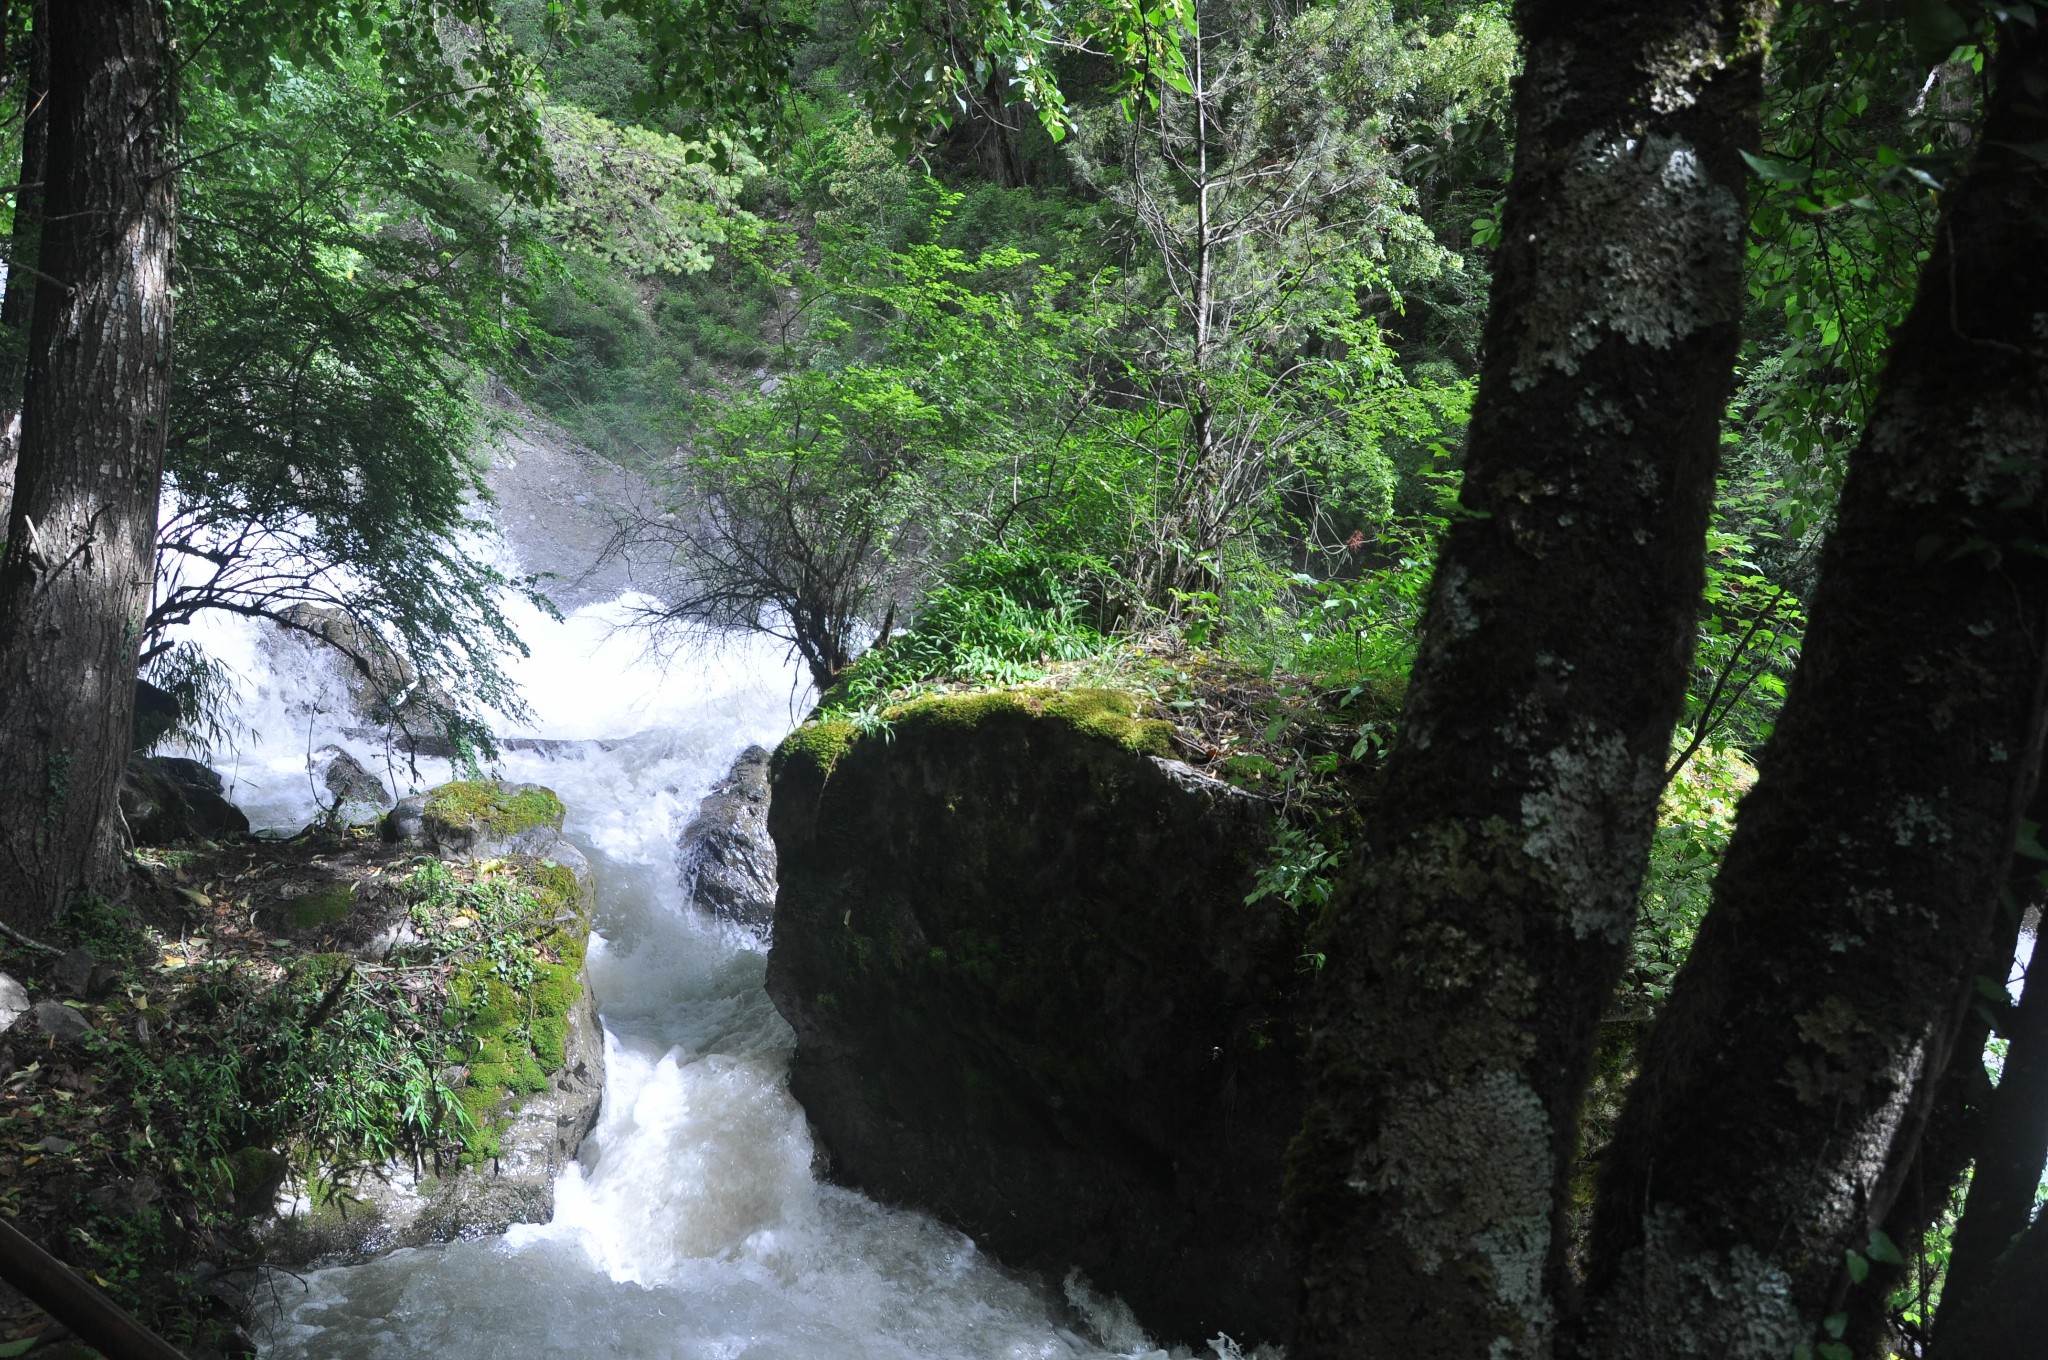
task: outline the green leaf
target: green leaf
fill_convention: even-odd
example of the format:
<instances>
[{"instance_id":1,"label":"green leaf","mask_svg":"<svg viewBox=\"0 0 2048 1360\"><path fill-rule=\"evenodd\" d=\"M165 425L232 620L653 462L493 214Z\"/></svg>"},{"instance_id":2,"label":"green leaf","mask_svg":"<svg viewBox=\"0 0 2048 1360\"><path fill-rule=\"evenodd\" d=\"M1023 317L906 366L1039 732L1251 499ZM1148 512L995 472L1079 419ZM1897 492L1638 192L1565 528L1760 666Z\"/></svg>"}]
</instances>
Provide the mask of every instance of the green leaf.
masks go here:
<instances>
[{"instance_id":1,"label":"green leaf","mask_svg":"<svg viewBox=\"0 0 2048 1360\"><path fill-rule=\"evenodd\" d=\"M31 1336L17 1340L0 1344L0 1360L5 1360L9 1357L17 1357L25 1354L40 1341L40 1336Z\"/></svg>"},{"instance_id":2,"label":"green leaf","mask_svg":"<svg viewBox=\"0 0 2048 1360\"><path fill-rule=\"evenodd\" d=\"M1894 1265L1905 1265L1905 1259L1901 1251L1889 1236L1880 1229L1872 1229L1869 1234L1866 1253L1872 1260Z\"/></svg>"},{"instance_id":3,"label":"green leaf","mask_svg":"<svg viewBox=\"0 0 2048 1360\"><path fill-rule=\"evenodd\" d=\"M1825 1317L1822 1322L1823 1328L1831 1338L1839 1339L1845 1334L1849 1314L1843 1311ZM1827 1355L1827 1348L1825 1344L1820 1348L1823 1355Z\"/></svg>"},{"instance_id":4,"label":"green leaf","mask_svg":"<svg viewBox=\"0 0 2048 1360\"><path fill-rule=\"evenodd\" d=\"M1811 169L1806 165L1772 156L1760 156L1744 151L1739 153L1761 180L1771 183L1803 183L1811 177Z\"/></svg>"},{"instance_id":5,"label":"green leaf","mask_svg":"<svg viewBox=\"0 0 2048 1360\"><path fill-rule=\"evenodd\" d=\"M1870 1260L1863 1255L1853 1250L1848 1250L1845 1254L1847 1270L1853 1284L1862 1284L1870 1274Z\"/></svg>"},{"instance_id":6,"label":"green leaf","mask_svg":"<svg viewBox=\"0 0 2048 1360\"><path fill-rule=\"evenodd\" d=\"M1824 1360L1854 1360L1853 1353L1849 1346L1839 1341L1822 1342L1818 1348L1818 1355Z\"/></svg>"}]
</instances>

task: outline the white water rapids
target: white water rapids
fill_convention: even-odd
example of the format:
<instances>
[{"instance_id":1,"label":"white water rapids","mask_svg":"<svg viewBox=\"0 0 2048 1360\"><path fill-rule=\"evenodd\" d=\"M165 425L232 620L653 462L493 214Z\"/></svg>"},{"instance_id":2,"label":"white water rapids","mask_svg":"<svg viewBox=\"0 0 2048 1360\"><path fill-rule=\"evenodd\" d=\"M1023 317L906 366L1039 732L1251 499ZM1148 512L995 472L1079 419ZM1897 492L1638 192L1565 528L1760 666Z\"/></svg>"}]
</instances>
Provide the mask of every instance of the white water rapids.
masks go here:
<instances>
[{"instance_id":1,"label":"white water rapids","mask_svg":"<svg viewBox=\"0 0 2048 1360\"><path fill-rule=\"evenodd\" d=\"M396 1253L366 1265L279 1278L264 1346L269 1357L473 1360L576 1356L585 1360L940 1360L1160 1356L1120 1303L1014 1276L939 1223L817 1180L807 1121L785 1086L793 1036L764 994L762 944L686 908L675 861L676 829L746 744L775 742L793 723L793 673L775 648L743 642L660 666L645 658L635 635L613 632L625 605L587 605L559 623L530 611L519 618L533 657L515 670L535 717L528 736L597 740L570 753L507 752L502 775L553 787L568 805L567 832L592 858L599 897L589 969L607 1037L602 1115L579 1160L558 1183L555 1220L491 1238ZM259 829L294 830L317 812L306 752L334 742L381 771L383 755L342 730L350 721L334 674L299 651L262 646L255 627L237 621L209 628L202 641L244 677L240 751L218 762ZM447 777L445 764L421 761L421 787Z\"/></svg>"}]
</instances>

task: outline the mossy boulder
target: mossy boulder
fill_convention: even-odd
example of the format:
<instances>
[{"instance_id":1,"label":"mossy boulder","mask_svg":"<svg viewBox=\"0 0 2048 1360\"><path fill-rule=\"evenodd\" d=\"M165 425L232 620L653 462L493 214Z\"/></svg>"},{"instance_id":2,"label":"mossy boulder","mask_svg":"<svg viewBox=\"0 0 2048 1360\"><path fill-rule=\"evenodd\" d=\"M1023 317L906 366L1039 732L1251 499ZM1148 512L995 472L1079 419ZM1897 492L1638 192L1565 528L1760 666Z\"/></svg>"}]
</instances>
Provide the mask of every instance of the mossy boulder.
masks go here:
<instances>
[{"instance_id":1,"label":"mossy boulder","mask_svg":"<svg viewBox=\"0 0 2048 1360\"><path fill-rule=\"evenodd\" d=\"M405 938L465 936L484 929L522 941L521 966L509 974L491 958L473 958L455 967L439 1022L450 1066L442 1075L453 1084L472 1128L461 1156L438 1166L394 1163L345 1187L306 1195L266 1233L266 1258L272 1265L297 1266L357 1263L392 1250L505 1231L511 1224L545 1222L553 1215L555 1181L596 1121L602 1089L604 1037L583 968L593 905L593 878L586 858L556 830L561 806L551 793L514 785L511 799L464 794L465 807L510 802L523 812L499 823L533 852L477 856L498 862L464 866L459 872L498 885L499 916L479 920L472 901L414 903L407 918L371 936L364 922L363 962Z\"/></svg>"},{"instance_id":2,"label":"mossy boulder","mask_svg":"<svg viewBox=\"0 0 2048 1360\"><path fill-rule=\"evenodd\" d=\"M441 854L476 859L497 858L512 854L537 854L559 841L566 808L554 792L537 784L464 779L439 786L426 795L421 810L422 832Z\"/></svg>"},{"instance_id":3,"label":"mossy boulder","mask_svg":"<svg viewBox=\"0 0 2048 1360\"><path fill-rule=\"evenodd\" d=\"M1285 905L1244 902L1272 833L1274 805L1165 757L1167 725L1144 718L1140 700L1114 691L1019 690L926 698L884 713L887 734L834 719L800 728L776 754L769 821L780 859L780 893L766 985L798 1037L791 1081L840 1177L886 1199L929 1209L1011 1264L1061 1274L1076 1265L1162 1337L1198 1344L1222 1331L1249 1345L1288 1338L1298 1274L1280 1217L1282 1155L1301 1119L1302 923Z\"/></svg>"}]
</instances>

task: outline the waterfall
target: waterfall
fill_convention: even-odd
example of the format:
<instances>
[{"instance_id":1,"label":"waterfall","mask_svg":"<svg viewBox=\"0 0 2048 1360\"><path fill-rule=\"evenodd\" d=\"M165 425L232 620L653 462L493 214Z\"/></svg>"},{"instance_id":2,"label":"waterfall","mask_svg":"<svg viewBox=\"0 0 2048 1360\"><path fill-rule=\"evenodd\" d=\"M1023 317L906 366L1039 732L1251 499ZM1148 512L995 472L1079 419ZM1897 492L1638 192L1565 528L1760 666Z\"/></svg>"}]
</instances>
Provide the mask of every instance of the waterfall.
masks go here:
<instances>
[{"instance_id":1,"label":"waterfall","mask_svg":"<svg viewBox=\"0 0 2048 1360\"><path fill-rule=\"evenodd\" d=\"M793 1036L764 994L762 942L686 907L675 866L675 835L706 790L748 743L774 744L808 701L780 648L749 638L659 662L645 654L623 598L585 605L558 622L532 610L517 616L532 656L513 667L533 716L525 736L554 739L548 747L507 749L502 774L552 786L568 805L567 833L591 855L598 886L590 976L605 1028L607 1069L600 1122L558 1187L555 1220L493 1237L395 1253L367 1265L272 1277L261 1292L265 1353L271 1357L475 1360L557 1356L705 1360L902 1357L1056 1360L1167 1354L1156 1350L1120 1305L1071 1280L1065 1290L1004 1270L957 1231L820 1180L805 1117L785 1086ZM204 625L199 639L242 676L240 749L217 759L258 828L295 830L319 811L306 752L334 743L396 780L400 794L449 777L446 763L422 760L417 778L353 726L339 676L317 655L265 642L264 626L232 620Z\"/></svg>"}]
</instances>

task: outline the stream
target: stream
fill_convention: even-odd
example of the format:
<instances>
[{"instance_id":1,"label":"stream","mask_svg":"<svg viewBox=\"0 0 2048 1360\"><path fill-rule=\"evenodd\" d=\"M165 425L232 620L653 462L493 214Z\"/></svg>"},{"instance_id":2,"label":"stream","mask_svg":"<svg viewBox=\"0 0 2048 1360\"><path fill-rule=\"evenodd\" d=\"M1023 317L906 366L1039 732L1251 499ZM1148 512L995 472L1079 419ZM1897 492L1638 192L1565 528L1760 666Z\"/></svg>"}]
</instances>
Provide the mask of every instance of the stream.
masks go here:
<instances>
[{"instance_id":1,"label":"stream","mask_svg":"<svg viewBox=\"0 0 2048 1360\"><path fill-rule=\"evenodd\" d=\"M1008 1272L948 1227L818 1179L807 1121L785 1085L794 1036L764 994L764 942L686 907L675 860L676 830L746 744L777 742L809 700L779 648L749 639L658 662L644 654L623 598L586 604L558 622L531 610L517 616L533 656L514 668L533 717L518 733L575 744L505 753L502 775L555 788L568 807L567 832L594 864L598 898L589 968L606 1035L603 1111L579 1159L558 1182L554 1221L442 1247L400 1251L365 1265L270 1279L263 1342L267 1357L648 1360L855 1360L909 1357L1008 1360L1157 1355L1121 1303ZM325 660L266 643L254 624L222 622L200 639L243 676L239 749L217 762L258 829L294 831L317 812L306 753L333 742L382 772L386 755L345 730L351 721L338 675ZM445 762L421 761L420 788L449 777ZM416 781L399 767L400 791Z\"/></svg>"}]
</instances>

